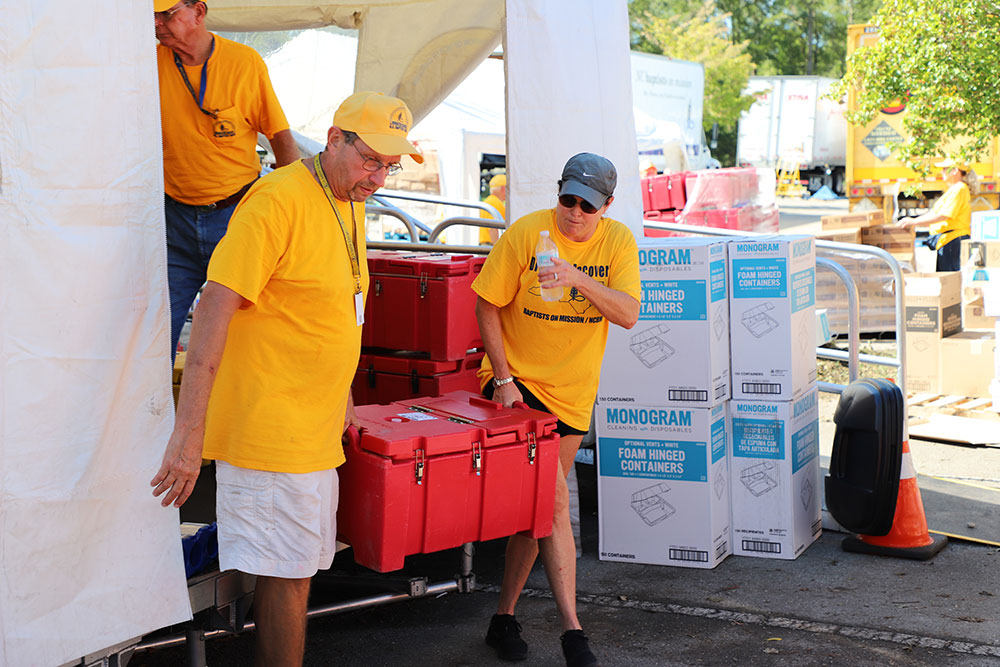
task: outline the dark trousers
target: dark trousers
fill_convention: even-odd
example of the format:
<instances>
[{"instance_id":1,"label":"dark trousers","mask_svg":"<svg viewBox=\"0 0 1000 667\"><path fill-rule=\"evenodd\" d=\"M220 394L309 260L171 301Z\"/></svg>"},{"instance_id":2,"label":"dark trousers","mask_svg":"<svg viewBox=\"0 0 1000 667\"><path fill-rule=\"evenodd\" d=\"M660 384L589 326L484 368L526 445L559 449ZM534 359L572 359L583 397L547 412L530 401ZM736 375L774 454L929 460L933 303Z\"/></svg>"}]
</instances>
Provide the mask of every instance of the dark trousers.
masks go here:
<instances>
[{"instance_id":1,"label":"dark trousers","mask_svg":"<svg viewBox=\"0 0 1000 667\"><path fill-rule=\"evenodd\" d=\"M937 249L936 266L936 272L956 271L960 270L960 255L961 241L970 237L967 235L955 238L945 245Z\"/></svg>"}]
</instances>

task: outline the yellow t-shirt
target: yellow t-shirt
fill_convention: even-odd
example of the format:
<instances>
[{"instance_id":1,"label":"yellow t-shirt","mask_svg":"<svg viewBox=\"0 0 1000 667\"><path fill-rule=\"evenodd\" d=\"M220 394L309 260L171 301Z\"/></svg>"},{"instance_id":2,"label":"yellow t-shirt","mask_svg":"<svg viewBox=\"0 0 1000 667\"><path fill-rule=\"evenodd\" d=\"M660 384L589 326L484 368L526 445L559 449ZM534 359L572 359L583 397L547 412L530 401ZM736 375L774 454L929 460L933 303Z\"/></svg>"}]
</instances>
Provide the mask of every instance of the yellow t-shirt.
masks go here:
<instances>
[{"instance_id":1,"label":"yellow t-shirt","mask_svg":"<svg viewBox=\"0 0 1000 667\"><path fill-rule=\"evenodd\" d=\"M943 235L936 244L939 249L956 238L970 234L971 226L971 196L968 186L963 182L959 182L952 185L935 203L932 208L933 212L946 217L947 219L930 226L930 233Z\"/></svg>"},{"instance_id":2,"label":"yellow t-shirt","mask_svg":"<svg viewBox=\"0 0 1000 667\"><path fill-rule=\"evenodd\" d=\"M215 202L235 193L259 175L260 164L256 149L258 131L270 139L278 132L290 128L272 87L264 61L252 48L214 35L214 49L207 63L207 83L202 107L208 110L219 110L217 120L201 112L184 82L169 48L157 44L157 59L160 93L165 191L173 199L191 205L203 205ZM202 65L184 67L195 94L200 90Z\"/></svg>"},{"instance_id":3,"label":"yellow t-shirt","mask_svg":"<svg viewBox=\"0 0 1000 667\"><path fill-rule=\"evenodd\" d=\"M485 204L493 205L505 220L506 215L505 210L505 202L492 194L483 200ZM492 240L490 236L490 229L481 226L479 234L479 245L486 245L492 244ZM493 219L493 216L484 210L480 210L480 217L486 219Z\"/></svg>"},{"instance_id":4,"label":"yellow t-shirt","mask_svg":"<svg viewBox=\"0 0 1000 667\"><path fill-rule=\"evenodd\" d=\"M550 411L569 426L582 430L588 430L607 338L608 322L585 297L573 290L564 290L564 298L556 302L543 301L540 295L534 254L541 230L548 230L558 249L560 258L573 264L602 284L640 299L640 281L636 240L628 228L614 219L602 218L593 236L586 242L572 242L558 231L554 209L535 211L515 221L500 238L488 257L472 288L482 298L500 308L502 339L510 370ZM494 374L487 355L478 374L483 388Z\"/></svg>"},{"instance_id":5,"label":"yellow t-shirt","mask_svg":"<svg viewBox=\"0 0 1000 667\"><path fill-rule=\"evenodd\" d=\"M300 161L265 176L253 186L233 214L226 234L213 253L207 278L235 291L252 303L241 307L233 317L207 410L204 458L223 460L241 467L282 472L301 473L336 467L344 461L341 439L347 398L359 359L361 334L354 311L355 278L342 230L321 186ZM353 234L359 243L360 282L366 296L368 285L363 204L353 204ZM352 224L352 205L337 201L341 217L350 231Z\"/></svg>"}]
</instances>

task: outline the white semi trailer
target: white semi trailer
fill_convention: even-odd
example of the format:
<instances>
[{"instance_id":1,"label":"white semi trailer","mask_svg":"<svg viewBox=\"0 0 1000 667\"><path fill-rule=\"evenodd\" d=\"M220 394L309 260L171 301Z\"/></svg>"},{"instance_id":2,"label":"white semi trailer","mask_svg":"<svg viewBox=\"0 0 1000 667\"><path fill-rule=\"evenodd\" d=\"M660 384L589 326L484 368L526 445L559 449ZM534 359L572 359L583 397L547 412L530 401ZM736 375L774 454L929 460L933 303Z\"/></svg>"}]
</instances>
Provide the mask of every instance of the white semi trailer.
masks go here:
<instances>
[{"instance_id":1,"label":"white semi trailer","mask_svg":"<svg viewBox=\"0 0 1000 667\"><path fill-rule=\"evenodd\" d=\"M773 76L769 77L750 77L746 91L757 99L752 107L741 116L738 127L737 164L777 168L781 162L798 166L801 180L808 180L808 189L813 192L826 185L839 194L844 194L847 125L843 114L847 105L824 97L836 79L814 76Z\"/></svg>"}]
</instances>

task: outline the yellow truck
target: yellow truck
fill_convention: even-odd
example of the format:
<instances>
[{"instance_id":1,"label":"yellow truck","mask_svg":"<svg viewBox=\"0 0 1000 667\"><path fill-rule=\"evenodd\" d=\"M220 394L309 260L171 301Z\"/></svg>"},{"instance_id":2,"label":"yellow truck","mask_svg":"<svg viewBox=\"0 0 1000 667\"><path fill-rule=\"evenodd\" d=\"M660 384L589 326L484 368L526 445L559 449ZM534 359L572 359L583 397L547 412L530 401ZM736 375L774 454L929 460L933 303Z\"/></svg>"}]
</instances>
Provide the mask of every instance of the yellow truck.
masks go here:
<instances>
[{"instance_id":1,"label":"yellow truck","mask_svg":"<svg viewBox=\"0 0 1000 667\"><path fill-rule=\"evenodd\" d=\"M940 173L933 173L926 179L904 166L886 144L898 143L906 139L902 121L906 114L905 101L882 109L871 122L863 126L847 124L847 139L846 190L852 211L882 209L889 221L896 215L915 214L930 207L947 187ZM979 179L978 193L973 195L972 210L992 210L1000 207L997 182L1000 171L1000 140L994 137L981 161L971 165ZM847 51L848 56L856 49L872 44L880 38L879 27L871 25L849 25ZM857 109L856 90L849 88L847 106L849 112ZM920 192L913 196L905 196L904 191L913 184L921 184Z\"/></svg>"}]
</instances>

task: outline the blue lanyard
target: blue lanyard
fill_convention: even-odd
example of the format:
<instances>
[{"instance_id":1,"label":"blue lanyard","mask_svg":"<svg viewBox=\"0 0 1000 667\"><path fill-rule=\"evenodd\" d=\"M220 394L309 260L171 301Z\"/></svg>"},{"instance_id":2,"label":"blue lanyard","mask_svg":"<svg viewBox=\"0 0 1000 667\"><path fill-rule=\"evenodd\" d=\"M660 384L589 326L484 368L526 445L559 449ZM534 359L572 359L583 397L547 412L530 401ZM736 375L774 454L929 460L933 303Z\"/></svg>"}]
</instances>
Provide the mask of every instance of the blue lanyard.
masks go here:
<instances>
[{"instance_id":1,"label":"blue lanyard","mask_svg":"<svg viewBox=\"0 0 1000 667\"><path fill-rule=\"evenodd\" d=\"M203 102L207 86L207 69L208 61L214 51L214 34L213 36L209 55L202 67L199 93L196 95L185 71L184 67L178 55L174 53L174 62L180 73L186 86L201 112L217 120L217 110L208 110L203 107Z\"/></svg>"}]
</instances>

